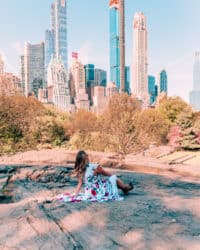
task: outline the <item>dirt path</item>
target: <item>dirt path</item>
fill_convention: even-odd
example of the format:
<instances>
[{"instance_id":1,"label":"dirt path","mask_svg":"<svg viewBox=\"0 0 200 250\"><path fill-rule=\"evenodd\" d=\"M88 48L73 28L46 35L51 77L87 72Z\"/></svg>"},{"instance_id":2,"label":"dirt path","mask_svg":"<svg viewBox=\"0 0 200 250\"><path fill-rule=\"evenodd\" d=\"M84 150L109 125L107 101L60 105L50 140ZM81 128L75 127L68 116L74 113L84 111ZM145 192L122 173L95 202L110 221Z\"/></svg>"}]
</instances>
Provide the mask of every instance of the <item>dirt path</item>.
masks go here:
<instances>
[{"instance_id":1,"label":"dirt path","mask_svg":"<svg viewBox=\"0 0 200 250\"><path fill-rule=\"evenodd\" d=\"M72 191L76 184L76 180L69 177L70 167L40 166L7 166L3 169L1 166L0 180L7 179L3 192L5 197L1 199L0 210L0 249L43 249L65 249L69 250L73 249L104 250L132 249L137 250L147 249L154 250L185 249L200 250L200 182L191 178L187 182L156 175L137 173L125 171L113 171L117 174L125 181L133 180L135 187L132 193L124 197L124 201L116 202L94 203L63 203L52 199L58 194L68 191Z\"/></svg>"}]
</instances>

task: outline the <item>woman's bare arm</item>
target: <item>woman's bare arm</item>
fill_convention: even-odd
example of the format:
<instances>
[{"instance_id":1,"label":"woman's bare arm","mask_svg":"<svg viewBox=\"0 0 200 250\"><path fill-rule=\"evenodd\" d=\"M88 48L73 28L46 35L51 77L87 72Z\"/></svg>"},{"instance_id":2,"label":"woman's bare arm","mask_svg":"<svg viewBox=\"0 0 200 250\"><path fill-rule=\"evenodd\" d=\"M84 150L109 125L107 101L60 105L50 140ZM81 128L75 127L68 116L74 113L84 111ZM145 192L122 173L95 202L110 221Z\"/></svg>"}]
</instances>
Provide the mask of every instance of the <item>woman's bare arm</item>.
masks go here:
<instances>
[{"instance_id":1,"label":"woman's bare arm","mask_svg":"<svg viewBox=\"0 0 200 250\"><path fill-rule=\"evenodd\" d=\"M77 196L79 193L82 186L83 182L82 178L79 178L78 180L78 184L76 188L75 193L73 195Z\"/></svg>"},{"instance_id":2,"label":"woman's bare arm","mask_svg":"<svg viewBox=\"0 0 200 250\"><path fill-rule=\"evenodd\" d=\"M103 168L99 165L95 170L94 172L95 176L97 174L101 174L105 176L112 176L112 174L108 171Z\"/></svg>"}]
</instances>

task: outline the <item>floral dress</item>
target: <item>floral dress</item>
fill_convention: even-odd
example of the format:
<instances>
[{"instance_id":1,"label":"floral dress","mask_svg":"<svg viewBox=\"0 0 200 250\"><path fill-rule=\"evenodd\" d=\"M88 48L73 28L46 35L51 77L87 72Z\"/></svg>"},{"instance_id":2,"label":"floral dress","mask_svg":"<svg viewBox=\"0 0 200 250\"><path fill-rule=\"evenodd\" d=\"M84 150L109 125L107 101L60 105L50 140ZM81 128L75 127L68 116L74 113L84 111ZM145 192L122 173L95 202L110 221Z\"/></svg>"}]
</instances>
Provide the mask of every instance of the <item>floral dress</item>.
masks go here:
<instances>
[{"instance_id":1,"label":"floral dress","mask_svg":"<svg viewBox=\"0 0 200 250\"><path fill-rule=\"evenodd\" d=\"M116 175L113 175L109 177L105 176L101 174L94 175L94 170L97 168L98 164L95 164L89 163L86 169L86 171L84 177L84 194L79 194L78 196L74 197L70 196L70 194L65 194L58 197L59 200L62 200L66 202L78 202L83 200L86 201L97 201L101 202L111 200L123 200L123 198L119 196L117 186L117 182L116 184L117 179Z\"/></svg>"}]
</instances>

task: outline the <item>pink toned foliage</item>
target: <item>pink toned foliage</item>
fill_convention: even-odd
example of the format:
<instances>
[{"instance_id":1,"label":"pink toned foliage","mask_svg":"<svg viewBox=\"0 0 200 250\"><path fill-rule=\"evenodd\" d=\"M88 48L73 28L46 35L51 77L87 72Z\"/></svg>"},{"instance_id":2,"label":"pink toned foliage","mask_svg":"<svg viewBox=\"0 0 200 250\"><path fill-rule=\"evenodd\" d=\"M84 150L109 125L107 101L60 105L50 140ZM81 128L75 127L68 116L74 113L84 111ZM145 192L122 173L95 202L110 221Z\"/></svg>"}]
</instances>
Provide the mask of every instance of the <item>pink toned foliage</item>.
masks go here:
<instances>
[{"instance_id":1,"label":"pink toned foliage","mask_svg":"<svg viewBox=\"0 0 200 250\"><path fill-rule=\"evenodd\" d=\"M175 125L177 126L172 126L168 134L167 138L169 142L169 145L175 147L179 147L180 145L179 140L182 136L181 130L180 126L179 126Z\"/></svg>"}]
</instances>

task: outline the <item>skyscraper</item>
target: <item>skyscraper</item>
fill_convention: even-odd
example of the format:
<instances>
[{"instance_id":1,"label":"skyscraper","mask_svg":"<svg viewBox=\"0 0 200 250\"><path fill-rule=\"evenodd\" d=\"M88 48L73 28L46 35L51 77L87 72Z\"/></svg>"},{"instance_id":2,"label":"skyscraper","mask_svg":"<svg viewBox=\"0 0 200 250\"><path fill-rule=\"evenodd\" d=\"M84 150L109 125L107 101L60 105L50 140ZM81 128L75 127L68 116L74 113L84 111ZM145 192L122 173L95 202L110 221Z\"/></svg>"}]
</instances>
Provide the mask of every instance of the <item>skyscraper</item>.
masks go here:
<instances>
[{"instance_id":1,"label":"skyscraper","mask_svg":"<svg viewBox=\"0 0 200 250\"><path fill-rule=\"evenodd\" d=\"M107 81L107 72L104 70L99 69L95 69L95 86L102 86L106 87Z\"/></svg>"},{"instance_id":2,"label":"skyscraper","mask_svg":"<svg viewBox=\"0 0 200 250\"><path fill-rule=\"evenodd\" d=\"M24 73L22 70L21 73L21 79L24 79L25 83L25 94L27 97L29 93L34 93L37 97L38 93L38 89L43 87L44 81L44 44L43 42L39 44L35 44L25 43L24 50L24 57L25 58L21 57L21 68L24 68Z\"/></svg>"},{"instance_id":3,"label":"skyscraper","mask_svg":"<svg viewBox=\"0 0 200 250\"><path fill-rule=\"evenodd\" d=\"M86 64L88 65L84 65L85 73L85 78L86 88L89 98L89 99L92 103L92 95L94 94L92 94L95 83L95 68L94 64Z\"/></svg>"},{"instance_id":4,"label":"skyscraper","mask_svg":"<svg viewBox=\"0 0 200 250\"><path fill-rule=\"evenodd\" d=\"M127 66L125 68L125 92L128 94L130 94L131 90L130 92L130 68L131 67Z\"/></svg>"},{"instance_id":5,"label":"skyscraper","mask_svg":"<svg viewBox=\"0 0 200 250\"><path fill-rule=\"evenodd\" d=\"M84 64L85 72L85 77L86 87L89 88L93 87L94 86L95 74L95 68L94 64L86 64L85 66Z\"/></svg>"},{"instance_id":6,"label":"skyscraper","mask_svg":"<svg viewBox=\"0 0 200 250\"><path fill-rule=\"evenodd\" d=\"M193 69L193 89L190 93L190 103L196 110L200 110L200 52L198 51L199 52L195 52L195 59Z\"/></svg>"},{"instance_id":7,"label":"skyscraper","mask_svg":"<svg viewBox=\"0 0 200 250\"><path fill-rule=\"evenodd\" d=\"M21 55L20 58L20 83L24 96L25 94L25 68L24 59L24 55Z\"/></svg>"},{"instance_id":8,"label":"skyscraper","mask_svg":"<svg viewBox=\"0 0 200 250\"><path fill-rule=\"evenodd\" d=\"M148 92L148 69L147 48L147 25L146 18L144 14L139 12L135 14L133 22L134 35L133 38L134 43L133 46L133 54L132 83L131 90L132 94L134 94L145 103L149 101Z\"/></svg>"},{"instance_id":9,"label":"skyscraper","mask_svg":"<svg viewBox=\"0 0 200 250\"><path fill-rule=\"evenodd\" d=\"M88 98L88 94L86 92L85 74L85 70L84 66L78 59L78 53L73 52L72 55L73 59L73 63L70 69L70 88L72 96L73 99L74 97L76 108L78 109L82 109L89 110L90 108L90 102Z\"/></svg>"},{"instance_id":10,"label":"skyscraper","mask_svg":"<svg viewBox=\"0 0 200 250\"><path fill-rule=\"evenodd\" d=\"M1 55L0 56L0 74L3 74L4 72L4 62Z\"/></svg>"},{"instance_id":11,"label":"skyscraper","mask_svg":"<svg viewBox=\"0 0 200 250\"><path fill-rule=\"evenodd\" d=\"M54 39L54 31L52 30L46 30L45 35L45 74L47 74L47 70L49 63L50 62L52 57L55 57Z\"/></svg>"},{"instance_id":12,"label":"skyscraper","mask_svg":"<svg viewBox=\"0 0 200 250\"><path fill-rule=\"evenodd\" d=\"M48 75L47 73L48 79L48 90L51 91L52 101L54 105L61 109L66 111L70 111L71 104L70 103L71 99L70 101L69 88L67 82L67 76L65 68L61 59L53 58L55 59L52 58L49 64L48 69Z\"/></svg>"},{"instance_id":13,"label":"skyscraper","mask_svg":"<svg viewBox=\"0 0 200 250\"><path fill-rule=\"evenodd\" d=\"M66 0L55 0L55 1L51 6L51 28L45 32L45 68L47 68L52 56L54 57L54 56L58 59L60 58L62 61L65 67L66 70L67 68L67 4Z\"/></svg>"},{"instance_id":14,"label":"skyscraper","mask_svg":"<svg viewBox=\"0 0 200 250\"><path fill-rule=\"evenodd\" d=\"M121 93L125 91L125 10L124 1L126 0L119 0L119 39L120 57L120 91Z\"/></svg>"},{"instance_id":15,"label":"skyscraper","mask_svg":"<svg viewBox=\"0 0 200 250\"><path fill-rule=\"evenodd\" d=\"M151 106L156 100L156 91L157 93L155 82L156 84L156 80L154 76L149 75L148 78L148 90L150 97L150 99L149 102Z\"/></svg>"},{"instance_id":16,"label":"skyscraper","mask_svg":"<svg viewBox=\"0 0 200 250\"><path fill-rule=\"evenodd\" d=\"M116 84L118 91L120 88L120 57L119 38L119 0L110 0L110 5L109 3L110 11L110 81L115 83Z\"/></svg>"},{"instance_id":17,"label":"skyscraper","mask_svg":"<svg viewBox=\"0 0 200 250\"><path fill-rule=\"evenodd\" d=\"M158 82L159 86L159 93L165 92L167 96L168 89L168 85L167 74L166 70L161 70L159 74L159 78Z\"/></svg>"}]
</instances>

